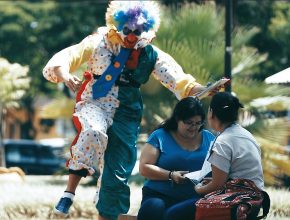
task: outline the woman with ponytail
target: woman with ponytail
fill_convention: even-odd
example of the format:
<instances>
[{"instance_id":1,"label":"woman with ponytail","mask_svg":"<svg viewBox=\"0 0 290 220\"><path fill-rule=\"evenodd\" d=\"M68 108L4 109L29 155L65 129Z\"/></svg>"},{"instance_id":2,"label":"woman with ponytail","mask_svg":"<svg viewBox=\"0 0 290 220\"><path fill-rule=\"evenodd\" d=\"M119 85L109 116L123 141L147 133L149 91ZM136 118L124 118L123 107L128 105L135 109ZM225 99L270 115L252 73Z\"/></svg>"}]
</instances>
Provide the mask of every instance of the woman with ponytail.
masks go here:
<instances>
[{"instance_id":1,"label":"woman with ponytail","mask_svg":"<svg viewBox=\"0 0 290 220\"><path fill-rule=\"evenodd\" d=\"M261 153L259 145L250 132L237 123L238 115L238 110L243 107L238 98L227 92L223 92L213 95L208 112L207 118L210 127L220 133L213 146L211 155L208 160L212 166L212 180L209 184L202 186L196 186L195 189L197 193L203 195L218 189L225 185L227 180L237 178L248 179L254 182L257 187L263 190L264 186L263 173L261 161Z\"/></svg>"}]
</instances>

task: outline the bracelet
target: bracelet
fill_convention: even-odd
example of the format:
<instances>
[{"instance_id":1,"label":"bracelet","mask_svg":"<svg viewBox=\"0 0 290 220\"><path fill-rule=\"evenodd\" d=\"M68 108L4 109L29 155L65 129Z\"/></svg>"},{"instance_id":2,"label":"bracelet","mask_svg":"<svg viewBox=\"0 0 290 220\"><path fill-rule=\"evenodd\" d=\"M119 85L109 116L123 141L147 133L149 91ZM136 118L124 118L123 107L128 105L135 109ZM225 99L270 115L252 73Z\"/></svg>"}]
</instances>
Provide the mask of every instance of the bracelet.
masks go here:
<instances>
[{"instance_id":1,"label":"bracelet","mask_svg":"<svg viewBox=\"0 0 290 220\"><path fill-rule=\"evenodd\" d=\"M169 180L173 180L172 177L172 175L174 171L170 171L168 177Z\"/></svg>"}]
</instances>

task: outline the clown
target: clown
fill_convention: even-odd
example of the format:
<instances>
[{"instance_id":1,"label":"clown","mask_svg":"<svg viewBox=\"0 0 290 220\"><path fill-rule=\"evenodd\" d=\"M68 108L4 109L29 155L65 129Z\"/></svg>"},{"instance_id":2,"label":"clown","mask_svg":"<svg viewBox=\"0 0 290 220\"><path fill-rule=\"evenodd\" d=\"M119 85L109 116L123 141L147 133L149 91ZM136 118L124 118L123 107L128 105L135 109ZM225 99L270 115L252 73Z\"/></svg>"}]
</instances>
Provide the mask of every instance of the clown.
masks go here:
<instances>
[{"instance_id":1,"label":"clown","mask_svg":"<svg viewBox=\"0 0 290 220\"><path fill-rule=\"evenodd\" d=\"M136 142L139 131L143 107L140 89L140 85L147 82L151 74L167 88L175 94L178 99L197 93L205 89L189 74L185 74L182 69L172 57L151 44L160 23L158 7L157 2L145 1L111 1L106 13L106 27L100 27L95 34L88 36L78 44L64 49L53 56L43 70L44 77L48 80L55 83L62 82L72 90L76 92L76 102L73 120L78 132L71 146L71 157L66 164L69 169L69 178L66 190L55 208L55 213L67 215L73 200L75 191L81 178L95 173L99 175L97 186L96 201L96 207L99 213L99 219L116 219L120 213L125 213L129 210L130 190L127 183L136 162ZM87 63L87 70L82 81L72 74L82 63Z\"/></svg>"}]
</instances>

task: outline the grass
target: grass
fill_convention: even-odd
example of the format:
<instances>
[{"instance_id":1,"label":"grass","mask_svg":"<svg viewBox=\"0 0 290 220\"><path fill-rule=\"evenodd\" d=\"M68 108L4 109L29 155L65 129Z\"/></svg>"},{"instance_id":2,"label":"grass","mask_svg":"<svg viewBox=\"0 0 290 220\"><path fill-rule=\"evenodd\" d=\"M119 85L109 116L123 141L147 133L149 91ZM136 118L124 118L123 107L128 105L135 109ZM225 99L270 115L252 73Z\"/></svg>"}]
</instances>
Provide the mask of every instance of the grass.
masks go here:
<instances>
[{"instance_id":1,"label":"grass","mask_svg":"<svg viewBox=\"0 0 290 220\"><path fill-rule=\"evenodd\" d=\"M31 219L57 219L57 217L52 214L53 207L58 200L65 188L66 176L37 176L26 176L26 180L23 182L18 176L8 176L0 175L0 220ZM89 180L83 179L77 190L75 200L72 208L70 211L69 219L97 219L97 211L94 206L93 201L95 190L95 186L84 186ZM267 188L266 190L269 194L271 199L271 208L267 219L278 219L276 220L290 219L290 191L286 189ZM131 207L129 211L130 214L136 214L138 210L141 198L141 186L132 182L130 183L131 191Z\"/></svg>"},{"instance_id":2,"label":"grass","mask_svg":"<svg viewBox=\"0 0 290 220\"><path fill-rule=\"evenodd\" d=\"M67 176L26 176L24 182L15 174L4 175L0 175L0 219L3 220L33 219L37 220L52 219L60 219L53 214L53 208L65 189ZM86 186L91 179L87 178L82 180L80 185L77 189L75 198L68 219L97 219L98 213L93 203L93 199L95 194L95 186ZM128 211L132 214L137 213L141 198L141 187L131 183L131 193L135 196L131 198L131 209Z\"/></svg>"},{"instance_id":3,"label":"grass","mask_svg":"<svg viewBox=\"0 0 290 220\"><path fill-rule=\"evenodd\" d=\"M270 196L271 202L270 212L267 218L268 219L290 219L290 193L289 189L284 189L270 188L266 188L266 190Z\"/></svg>"}]
</instances>

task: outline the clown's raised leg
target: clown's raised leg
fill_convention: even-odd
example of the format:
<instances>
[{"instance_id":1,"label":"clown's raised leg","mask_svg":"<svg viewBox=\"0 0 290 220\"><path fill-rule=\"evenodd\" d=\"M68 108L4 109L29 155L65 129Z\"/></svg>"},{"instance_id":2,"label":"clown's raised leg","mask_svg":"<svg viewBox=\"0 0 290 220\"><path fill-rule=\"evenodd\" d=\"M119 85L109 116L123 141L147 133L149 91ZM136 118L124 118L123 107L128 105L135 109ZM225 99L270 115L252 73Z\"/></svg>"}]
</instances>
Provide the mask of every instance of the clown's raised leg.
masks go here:
<instances>
[{"instance_id":1,"label":"clown's raised leg","mask_svg":"<svg viewBox=\"0 0 290 220\"><path fill-rule=\"evenodd\" d=\"M97 191L98 193L101 186L101 180L104 167L104 154L107 146L108 138L106 133L108 128L112 123L112 119L114 111L105 111L103 106L98 102L92 100L87 90L92 87L90 86L94 81L92 77L87 77L77 95L77 101L73 117L73 121L78 133L75 138L70 149L71 157L67 162L67 166L69 169L69 180L64 194L55 208L55 213L67 216L69 209L72 204L76 188L81 178L88 176L93 175L97 172L99 176L97 184Z\"/></svg>"}]
</instances>

